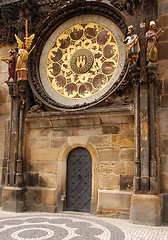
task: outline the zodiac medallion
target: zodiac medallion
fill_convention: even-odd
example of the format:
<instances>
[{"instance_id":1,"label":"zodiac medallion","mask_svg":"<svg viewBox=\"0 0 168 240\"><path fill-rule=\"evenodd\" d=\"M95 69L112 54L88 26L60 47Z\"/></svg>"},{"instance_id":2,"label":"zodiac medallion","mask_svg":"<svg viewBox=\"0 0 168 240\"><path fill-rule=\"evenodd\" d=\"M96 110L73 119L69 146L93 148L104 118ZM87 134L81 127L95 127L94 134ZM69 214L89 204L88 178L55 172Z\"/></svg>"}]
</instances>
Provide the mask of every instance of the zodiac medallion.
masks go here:
<instances>
[{"instance_id":1,"label":"zodiac medallion","mask_svg":"<svg viewBox=\"0 0 168 240\"><path fill-rule=\"evenodd\" d=\"M48 80L54 90L59 94L67 98L74 99L81 99L89 97L97 93L103 89L110 81L113 76L118 64L119 58L119 51L117 42L114 36L111 31L104 26L97 23L87 22L82 22L84 23L74 25L67 29L56 38L50 49L47 57L46 66L46 71Z\"/></svg>"}]
</instances>

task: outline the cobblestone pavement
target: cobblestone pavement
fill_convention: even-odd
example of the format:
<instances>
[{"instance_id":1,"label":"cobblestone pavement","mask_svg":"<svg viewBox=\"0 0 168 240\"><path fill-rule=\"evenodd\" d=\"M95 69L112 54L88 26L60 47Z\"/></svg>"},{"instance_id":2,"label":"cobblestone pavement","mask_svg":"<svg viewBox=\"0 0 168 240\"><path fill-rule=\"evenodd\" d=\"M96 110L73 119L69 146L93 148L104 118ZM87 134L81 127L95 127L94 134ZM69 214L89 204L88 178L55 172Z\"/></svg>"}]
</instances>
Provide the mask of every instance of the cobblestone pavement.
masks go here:
<instances>
[{"instance_id":1,"label":"cobblestone pavement","mask_svg":"<svg viewBox=\"0 0 168 240\"><path fill-rule=\"evenodd\" d=\"M76 240L140 240L168 240L168 226L154 227L135 225L131 224L129 220L125 220L110 218L98 217L88 214L80 214L70 213L66 212L62 214L60 213L37 213L33 212L17 213L12 213L0 211L0 240L47 240L45 239L54 240L67 240L71 239Z\"/></svg>"}]
</instances>

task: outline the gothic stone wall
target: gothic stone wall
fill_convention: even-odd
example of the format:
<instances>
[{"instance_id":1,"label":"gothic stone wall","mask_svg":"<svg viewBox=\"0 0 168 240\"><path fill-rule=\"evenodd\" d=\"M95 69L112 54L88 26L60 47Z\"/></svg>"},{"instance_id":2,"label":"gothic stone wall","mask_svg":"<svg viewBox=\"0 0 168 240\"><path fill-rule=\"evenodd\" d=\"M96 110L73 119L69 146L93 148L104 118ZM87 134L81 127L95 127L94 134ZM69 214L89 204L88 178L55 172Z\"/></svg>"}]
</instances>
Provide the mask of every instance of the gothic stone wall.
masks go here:
<instances>
[{"instance_id":1,"label":"gothic stone wall","mask_svg":"<svg viewBox=\"0 0 168 240\"><path fill-rule=\"evenodd\" d=\"M28 205L29 209L39 209L43 208L46 209L45 205L49 204L51 209L58 205L57 201L58 191L64 197L66 190L66 163L68 155L72 149L80 146L86 148L90 153L92 157L92 196L94 204L101 205L98 212L109 211L107 203L102 202L106 194L111 190L111 195L114 190L123 190L132 191L132 183L134 171L134 118L130 111L113 112L109 111L100 112L96 112L89 110L84 113L66 114L50 113L48 114L36 113L26 120L29 128L27 148L28 164ZM46 190L56 192L49 195L46 203ZM125 211L129 212L129 196L126 204Z\"/></svg>"},{"instance_id":2,"label":"gothic stone wall","mask_svg":"<svg viewBox=\"0 0 168 240\"><path fill-rule=\"evenodd\" d=\"M163 215L164 221L168 221L168 213L167 215L168 209L168 156L168 147L167 149L168 143L168 53L168 19L168 0L159 0L159 13L158 24L157 22L158 28L164 29L164 35L160 38L159 43L159 74L160 74L159 78L161 82L162 86L160 93L160 98L159 119L159 131L160 149L161 171L160 170L161 182L161 192L164 193L163 198L164 211Z\"/></svg>"},{"instance_id":3,"label":"gothic stone wall","mask_svg":"<svg viewBox=\"0 0 168 240\"><path fill-rule=\"evenodd\" d=\"M5 63L1 61L0 62L0 166L1 166L0 170L0 174L1 184L4 184L5 182L6 163L8 156L8 146L9 136L8 132L9 128L10 112L10 97L8 91L8 87L5 82L7 80L8 76L8 65ZM0 59L3 58L8 58L9 56L9 49L13 48L11 47L13 46L8 45L4 47L0 47Z\"/></svg>"}]
</instances>

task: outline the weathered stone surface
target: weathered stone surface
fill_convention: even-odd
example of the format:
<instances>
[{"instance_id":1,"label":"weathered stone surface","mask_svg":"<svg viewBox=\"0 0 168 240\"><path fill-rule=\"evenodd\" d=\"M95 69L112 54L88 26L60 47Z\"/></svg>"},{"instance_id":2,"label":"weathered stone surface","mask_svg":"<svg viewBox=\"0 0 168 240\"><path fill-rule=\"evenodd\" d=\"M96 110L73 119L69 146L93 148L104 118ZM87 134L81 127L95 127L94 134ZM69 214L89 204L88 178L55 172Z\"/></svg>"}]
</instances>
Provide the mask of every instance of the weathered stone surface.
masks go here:
<instances>
[{"instance_id":1,"label":"weathered stone surface","mask_svg":"<svg viewBox=\"0 0 168 240\"><path fill-rule=\"evenodd\" d=\"M167 57L166 51L168 47L168 41L163 41L165 42L159 42L158 47L158 59L160 60L164 59L168 59L168 55ZM167 14L167 18L168 20L168 16Z\"/></svg>"},{"instance_id":2,"label":"weathered stone surface","mask_svg":"<svg viewBox=\"0 0 168 240\"><path fill-rule=\"evenodd\" d=\"M102 173L99 173L98 182L98 188L104 190L102 189L107 190L112 190L119 189L120 187L120 175L116 175L105 173L107 174Z\"/></svg>"},{"instance_id":3,"label":"weathered stone surface","mask_svg":"<svg viewBox=\"0 0 168 240\"><path fill-rule=\"evenodd\" d=\"M134 151L136 151L132 148L121 148L120 151L120 160L125 161L134 161Z\"/></svg>"},{"instance_id":4,"label":"weathered stone surface","mask_svg":"<svg viewBox=\"0 0 168 240\"><path fill-rule=\"evenodd\" d=\"M160 150L161 154L162 155L168 155L168 147L167 149L168 143L168 136L161 136L160 139L160 148L161 152Z\"/></svg>"},{"instance_id":5,"label":"weathered stone surface","mask_svg":"<svg viewBox=\"0 0 168 240\"><path fill-rule=\"evenodd\" d=\"M57 161L58 156L59 152L60 149L58 148L31 148L31 156L30 161Z\"/></svg>"},{"instance_id":6,"label":"weathered stone surface","mask_svg":"<svg viewBox=\"0 0 168 240\"><path fill-rule=\"evenodd\" d=\"M52 121L51 123L50 119L46 119L38 118L37 119L33 119L31 122L31 125L30 122L27 121L27 126L28 124L29 128L33 129L36 128L34 129L45 128L51 128L52 126Z\"/></svg>"},{"instance_id":7,"label":"weathered stone surface","mask_svg":"<svg viewBox=\"0 0 168 240\"><path fill-rule=\"evenodd\" d=\"M79 136L89 136L98 135L102 135L102 129L98 127L91 128L87 128L81 127L83 128L78 128L78 130L77 131Z\"/></svg>"},{"instance_id":8,"label":"weathered stone surface","mask_svg":"<svg viewBox=\"0 0 168 240\"><path fill-rule=\"evenodd\" d=\"M28 186L37 186L39 182L39 173L38 172L36 173L32 172L34 173L28 173L28 184L27 182Z\"/></svg>"},{"instance_id":9,"label":"weathered stone surface","mask_svg":"<svg viewBox=\"0 0 168 240\"><path fill-rule=\"evenodd\" d=\"M134 175L134 162L130 162L128 160L125 164L125 174L130 175Z\"/></svg>"},{"instance_id":10,"label":"weathered stone surface","mask_svg":"<svg viewBox=\"0 0 168 240\"><path fill-rule=\"evenodd\" d=\"M163 194L163 221L164 223L168 223L168 194L166 193L167 194Z\"/></svg>"},{"instance_id":11,"label":"weathered stone surface","mask_svg":"<svg viewBox=\"0 0 168 240\"><path fill-rule=\"evenodd\" d=\"M162 173L160 177L161 177L161 192L166 193L168 193L168 177L167 173L165 174Z\"/></svg>"},{"instance_id":12,"label":"weathered stone surface","mask_svg":"<svg viewBox=\"0 0 168 240\"><path fill-rule=\"evenodd\" d=\"M52 162L48 161L36 161L38 162L34 161L33 162L29 162L29 171L34 172L52 173L57 173L57 162L53 161Z\"/></svg>"},{"instance_id":13,"label":"weathered stone surface","mask_svg":"<svg viewBox=\"0 0 168 240\"><path fill-rule=\"evenodd\" d=\"M129 211L130 207L130 202L132 193L121 191L102 190L101 190L98 190L98 210L107 209L110 211L111 209L120 210L125 210Z\"/></svg>"},{"instance_id":14,"label":"weathered stone surface","mask_svg":"<svg viewBox=\"0 0 168 240\"><path fill-rule=\"evenodd\" d=\"M127 147L133 147L134 145L134 138L133 136L125 135L112 135L112 146Z\"/></svg>"},{"instance_id":15,"label":"weathered stone surface","mask_svg":"<svg viewBox=\"0 0 168 240\"><path fill-rule=\"evenodd\" d=\"M63 145L67 142L67 138L65 137L58 137L55 139L51 140L51 147L56 148L62 147L62 145Z\"/></svg>"},{"instance_id":16,"label":"weathered stone surface","mask_svg":"<svg viewBox=\"0 0 168 240\"><path fill-rule=\"evenodd\" d=\"M100 119L97 117L91 116L85 117L87 116L81 116L77 115L77 116L68 117L62 118L63 117L55 118L51 118L51 120L54 128L55 127L73 127L88 126L92 126L99 125L100 123Z\"/></svg>"},{"instance_id":17,"label":"weathered stone surface","mask_svg":"<svg viewBox=\"0 0 168 240\"><path fill-rule=\"evenodd\" d=\"M22 212L26 210L26 189L24 188L8 187L4 187L2 190L2 210L6 211L17 212Z\"/></svg>"},{"instance_id":18,"label":"weathered stone surface","mask_svg":"<svg viewBox=\"0 0 168 240\"><path fill-rule=\"evenodd\" d=\"M161 106L163 107L167 107L168 105L168 94L164 95L162 95L161 98Z\"/></svg>"},{"instance_id":19,"label":"weathered stone surface","mask_svg":"<svg viewBox=\"0 0 168 240\"><path fill-rule=\"evenodd\" d=\"M134 124L121 124L121 129L120 133L124 135L134 135Z\"/></svg>"},{"instance_id":20,"label":"weathered stone surface","mask_svg":"<svg viewBox=\"0 0 168 240\"><path fill-rule=\"evenodd\" d=\"M157 195L151 195L137 194L133 194L131 197L131 203L130 214L130 218L132 223L137 224L148 225L157 226L161 225L161 210L162 208L161 203L162 201L161 196Z\"/></svg>"},{"instance_id":21,"label":"weathered stone surface","mask_svg":"<svg viewBox=\"0 0 168 240\"><path fill-rule=\"evenodd\" d=\"M120 175L120 190L133 190L133 177L135 176L131 175Z\"/></svg>"},{"instance_id":22,"label":"weathered stone surface","mask_svg":"<svg viewBox=\"0 0 168 240\"><path fill-rule=\"evenodd\" d=\"M129 115L119 115L121 116L117 115L119 116L115 115L116 116L108 115L110 116L106 115L107 116L102 115L101 118L102 123L105 124L113 124L128 123L134 123L134 121L133 116Z\"/></svg>"},{"instance_id":23,"label":"weathered stone surface","mask_svg":"<svg viewBox=\"0 0 168 240\"><path fill-rule=\"evenodd\" d=\"M157 22L157 27L160 28L165 28L163 27L167 26L168 19L168 15L161 15L163 16L159 16L159 18Z\"/></svg>"},{"instance_id":24,"label":"weathered stone surface","mask_svg":"<svg viewBox=\"0 0 168 240\"><path fill-rule=\"evenodd\" d=\"M43 138L45 137L41 138L31 138L30 144L29 145L31 149L31 147L34 148L47 148L51 147L51 139L47 138Z\"/></svg>"},{"instance_id":25,"label":"weathered stone surface","mask_svg":"<svg viewBox=\"0 0 168 240\"><path fill-rule=\"evenodd\" d=\"M117 162L119 161L113 162L107 161L103 161L99 163L99 173L107 173L120 174L124 174L125 172L125 163L123 162Z\"/></svg>"},{"instance_id":26,"label":"weathered stone surface","mask_svg":"<svg viewBox=\"0 0 168 240\"><path fill-rule=\"evenodd\" d=\"M39 173L39 186L44 187L53 188L57 187L57 174L55 173Z\"/></svg>"},{"instance_id":27,"label":"weathered stone surface","mask_svg":"<svg viewBox=\"0 0 168 240\"><path fill-rule=\"evenodd\" d=\"M102 130L103 134L118 134L120 131L120 126L118 125L104 125L103 127L102 125Z\"/></svg>"},{"instance_id":28,"label":"weathered stone surface","mask_svg":"<svg viewBox=\"0 0 168 240\"><path fill-rule=\"evenodd\" d=\"M109 162L114 161L118 161L119 159L119 150L114 148L110 148L106 149L98 149L99 159L100 163L102 161L111 161Z\"/></svg>"},{"instance_id":29,"label":"weathered stone surface","mask_svg":"<svg viewBox=\"0 0 168 240\"><path fill-rule=\"evenodd\" d=\"M9 103L3 103L5 104L1 104L0 107L0 114L3 115L10 115L11 104Z\"/></svg>"},{"instance_id":30,"label":"weathered stone surface","mask_svg":"<svg viewBox=\"0 0 168 240\"><path fill-rule=\"evenodd\" d=\"M167 155L165 156L161 156L161 173L166 174L168 174L168 156Z\"/></svg>"},{"instance_id":31,"label":"weathered stone surface","mask_svg":"<svg viewBox=\"0 0 168 240\"><path fill-rule=\"evenodd\" d=\"M52 205L50 206L56 206L57 194L56 189L51 189L43 188L42 195L42 203L45 205L50 205L48 206Z\"/></svg>"},{"instance_id":32,"label":"weathered stone surface","mask_svg":"<svg viewBox=\"0 0 168 240\"><path fill-rule=\"evenodd\" d=\"M59 128L61 129L54 129L53 134L54 137L62 137L73 136L77 136L78 134L78 128L61 128L63 129Z\"/></svg>"},{"instance_id":33,"label":"weathered stone surface","mask_svg":"<svg viewBox=\"0 0 168 240\"><path fill-rule=\"evenodd\" d=\"M27 190L27 206L29 210L29 206L33 206L34 204L37 205L38 203L38 205L42 203L42 188L40 187L28 187Z\"/></svg>"},{"instance_id":34,"label":"weathered stone surface","mask_svg":"<svg viewBox=\"0 0 168 240\"><path fill-rule=\"evenodd\" d=\"M96 147L100 147L98 148L103 147L110 147L112 145L111 142L111 135L105 135L101 136L93 136L88 138L88 140Z\"/></svg>"}]
</instances>

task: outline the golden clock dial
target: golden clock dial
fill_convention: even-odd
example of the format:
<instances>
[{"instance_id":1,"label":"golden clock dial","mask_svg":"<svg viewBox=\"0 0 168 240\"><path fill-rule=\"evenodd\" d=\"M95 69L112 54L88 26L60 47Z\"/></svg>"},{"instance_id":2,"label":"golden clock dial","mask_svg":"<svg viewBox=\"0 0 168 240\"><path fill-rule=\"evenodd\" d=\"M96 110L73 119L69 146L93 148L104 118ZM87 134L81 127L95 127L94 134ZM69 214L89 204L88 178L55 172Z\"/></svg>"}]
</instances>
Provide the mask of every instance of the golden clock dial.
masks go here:
<instances>
[{"instance_id":1,"label":"golden clock dial","mask_svg":"<svg viewBox=\"0 0 168 240\"><path fill-rule=\"evenodd\" d=\"M100 91L108 84L110 80L113 76L117 67L119 59L119 51L118 44L114 36L111 31L104 26L100 24L92 22L84 22L73 25L60 34L54 41L50 49L47 57L46 66L47 79L54 90L60 95L66 98L75 99L81 99L86 98L98 93Z\"/></svg>"}]
</instances>

